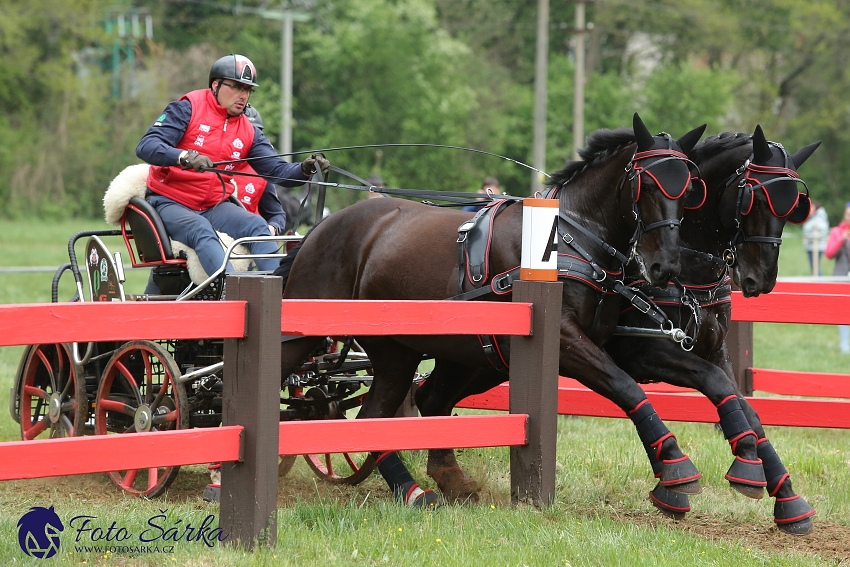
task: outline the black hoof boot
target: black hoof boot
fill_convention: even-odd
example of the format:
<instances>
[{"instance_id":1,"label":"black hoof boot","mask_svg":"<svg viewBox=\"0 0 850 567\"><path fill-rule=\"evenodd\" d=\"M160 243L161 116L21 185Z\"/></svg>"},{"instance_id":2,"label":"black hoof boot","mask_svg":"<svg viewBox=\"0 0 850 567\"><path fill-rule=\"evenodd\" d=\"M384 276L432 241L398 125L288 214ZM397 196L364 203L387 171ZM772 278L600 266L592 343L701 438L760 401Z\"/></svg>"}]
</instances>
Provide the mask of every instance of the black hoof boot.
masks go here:
<instances>
[{"instance_id":1,"label":"black hoof boot","mask_svg":"<svg viewBox=\"0 0 850 567\"><path fill-rule=\"evenodd\" d=\"M439 497L433 490L423 490L415 483L405 483L400 489L396 496L406 505L424 510L436 510L439 506Z\"/></svg>"},{"instance_id":2,"label":"black hoof boot","mask_svg":"<svg viewBox=\"0 0 850 567\"><path fill-rule=\"evenodd\" d=\"M778 528L784 532L795 535L806 535L814 530L813 523L811 518L816 512L808 503L804 498L797 494L789 498L777 498L774 507L774 520Z\"/></svg>"},{"instance_id":3,"label":"black hoof boot","mask_svg":"<svg viewBox=\"0 0 850 567\"><path fill-rule=\"evenodd\" d=\"M686 454L681 458L673 460L664 460L660 479L660 483L668 490L685 494L698 494L702 492L702 488L699 481L702 475L690 460Z\"/></svg>"},{"instance_id":4,"label":"black hoof boot","mask_svg":"<svg viewBox=\"0 0 850 567\"><path fill-rule=\"evenodd\" d=\"M730 482L730 486L746 497L754 499L761 499L764 495L764 490L767 484L761 459L755 461L749 460L736 456L735 460L724 477Z\"/></svg>"},{"instance_id":5,"label":"black hoof boot","mask_svg":"<svg viewBox=\"0 0 850 567\"><path fill-rule=\"evenodd\" d=\"M653 504L662 514L675 520L682 520L690 510L689 497L685 494L673 492L668 490L659 483L649 494L650 500Z\"/></svg>"}]
</instances>

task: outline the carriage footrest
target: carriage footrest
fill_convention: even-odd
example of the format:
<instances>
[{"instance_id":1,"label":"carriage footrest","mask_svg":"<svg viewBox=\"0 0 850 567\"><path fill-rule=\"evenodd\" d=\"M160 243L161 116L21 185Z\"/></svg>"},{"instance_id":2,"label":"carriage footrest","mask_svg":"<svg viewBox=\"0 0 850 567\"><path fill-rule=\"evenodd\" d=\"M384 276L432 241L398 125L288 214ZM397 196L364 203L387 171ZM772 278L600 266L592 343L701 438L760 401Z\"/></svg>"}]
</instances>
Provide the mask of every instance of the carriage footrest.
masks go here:
<instances>
[{"instance_id":1,"label":"carriage footrest","mask_svg":"<svg viewBox=\"0 0 850 567\"><path fill-rule=\"evenodd\" d=\"M207 502L219 502L221 489L220 484L208 484L204 490L203 496L203 500Z\"/></svg>"}]
</instances>

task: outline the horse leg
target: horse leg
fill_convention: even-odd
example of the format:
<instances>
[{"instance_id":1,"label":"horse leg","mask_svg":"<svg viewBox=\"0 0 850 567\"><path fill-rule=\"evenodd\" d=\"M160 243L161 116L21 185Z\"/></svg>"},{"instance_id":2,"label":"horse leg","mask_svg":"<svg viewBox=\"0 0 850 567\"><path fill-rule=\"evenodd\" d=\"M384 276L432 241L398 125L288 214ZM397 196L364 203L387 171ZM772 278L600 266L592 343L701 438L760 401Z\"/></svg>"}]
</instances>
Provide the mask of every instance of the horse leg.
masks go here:
<instances>
[{"instance_id":1,"label":"horse leg","mask_svg":"<svg viewBox=\"0 0 850 567\"><path fill-rule=\"evenodd\" d=\"M701 474L686 455L682 453L675 438L659 417L643 391L629 375L616 365L610 356L591 341L578 325L561 321L560 374L577 378L581 383L610 400L623 409L634 423L656 476L663 487L669 491L686 494L699 494L702 489L699 482Z\"/></svg>"},{"instance_id":2,"label":"horse leg","mask_svg":"<svg viewBox=\"0 0 850 567\"><path fill-rule=\"evenodd\" d=\"M790 475L780 459L774 448L766 436L758 415L746 399L741 396L739 400L742 409L748 421L758 438L757 443L757 453L762 462L764 474L767 480L766 487L768 494L776 499L774 506L774 520L778 528L784 532L796 535L803 535L813 532L814 528L812 518L816 511L805 499L794 491ZM721 367L727 375L727 379L734 385L732 369L727 356L721 356L719 362ZM722 352L726 355L726 346L724 342Z\"/></svg>"},{"instance_id":3,"label":"horse leg","mask_svg":"<svg viewBox=\"0 0 850 567\"><path fill-rule=\"evenodd\" d=\"M421 353L399 344L391 339L379 337L366 337L357 339L368 355L374 372L373 383L357 417L362 418L388 418L394 416L409 390L416 370L422 358ZM437 496L432 490L424 490L416 483L399 455L396 451L378 451L370 453L376 462L379 471L392 491L395 498L407 505L427 509L434 509L439 501Z\"/></svg>"},{"instance_id":4,"label":"horse leg","mask_svg":"<svg viewBox=\"0 0 850 567\"><path fill-rule=\"evenodd\" d=\"M693 353L683 351L677 344L659 339L617 338L608 348L619 365L638 381L660 381L679 386L697 389L717 406L724 435L729 442L735 459L725 476L731 486L746 496L757 499L762 497L766 481L756 449L756 436L740 407L737 391L721 369ZM689 502L680 495L672 494L659 484L650 495L654 505L667 515L680 517L690 510ZM653 347L650 356L647 348L650 343Z\"/></svg>"},{"instance_id":5,"label":"horse leg","mask_svg":"<svg viewBox=\"0 0 850 567\"><path fill-rule=\"evenodd\" d=\"M494 372L487 369L476 369L443 359L436 359L434 370L425 382L416 392L416 402L421 414L431 416L439 415L448 416L458 401L466 396L467 384L483 371ZM471 477L466 476L458 463L453 449L431 449L428 455L427 474L435 480L444 498L447 502L478 503L481 486ZM496 371L498 384L508 377Z\"/></svg>"}]
</instances>

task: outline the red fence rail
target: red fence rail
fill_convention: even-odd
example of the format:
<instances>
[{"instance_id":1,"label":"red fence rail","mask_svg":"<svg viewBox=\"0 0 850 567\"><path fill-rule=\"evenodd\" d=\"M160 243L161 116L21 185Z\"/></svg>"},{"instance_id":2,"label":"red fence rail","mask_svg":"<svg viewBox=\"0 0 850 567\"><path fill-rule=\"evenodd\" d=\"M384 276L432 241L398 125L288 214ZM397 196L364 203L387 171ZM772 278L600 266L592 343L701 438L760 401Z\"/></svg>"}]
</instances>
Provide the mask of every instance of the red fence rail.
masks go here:
<instances>
[{"instance_id":1,"label":"red fence rail","mask_svg":"<svg viewBox=\"0 0 850 567\"><path fill-rule=\"evenodd\" d=\"M0 346L149 339L201 339L212 335L225 339L224 426L213 428L0 443L0 480L20 479L185 465L221 461L228 466L223 467L221 522L235 540L252 547L262 532L274 543L278 455L454 447L529 446L533 461L542 453L538 437L548 435L552 445L541 466L531 467L522 484L534 487L518 489L512 477L512 495L530 495L535 504L554 497L555 407L550 410L551 420L535 410L507 415L463 416L428 418L395 418L390 427L386 420L337 420L302 422L278 422L277 392L280 380L279 335L325 336L366 335L428 335L501 334L527 339L514 349L537 363L545 359L551 369L557 365L557 340L543 340L545 334L557 334L550 315L560 313L560 284L520 282L514 302L376 301L281 301L279 277L228 276L228 290L236 301L204 302L89 303L0 305ZM531 379L539 381L523 391L543 393L538 374ZM532 311L541 311L534 325L536 337L532 337ZM534 406L533 396L524 397L521 407ZM542 298L542 307L532 305Z\"/></svg>"}]
</instances>

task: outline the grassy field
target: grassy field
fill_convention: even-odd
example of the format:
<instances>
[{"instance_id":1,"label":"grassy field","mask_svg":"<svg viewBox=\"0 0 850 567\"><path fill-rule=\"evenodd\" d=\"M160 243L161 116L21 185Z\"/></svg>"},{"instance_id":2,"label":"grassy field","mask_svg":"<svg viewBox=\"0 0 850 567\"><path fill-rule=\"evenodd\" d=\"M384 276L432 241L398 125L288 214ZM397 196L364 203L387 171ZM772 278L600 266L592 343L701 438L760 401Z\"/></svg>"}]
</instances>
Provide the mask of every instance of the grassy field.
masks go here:
<instances>
[{"instance_id":1,"label":"grassy field","mask_svg":"<svg viewBox=\"0 0 850 567\"><path fill-rule=\"evenodd\" d=\"M678 523L659 516L645 498L655 482L632 424L628 420L560 417L558 427L557 500L544 511L510 505L508 449L465 450L458 457L468 473L484 485L479 505L448 506L433 514L404 509L394 504L383 482L375 475L357 487L334 486L318 481L302 460L279 483L278 546L249 554L231 548L184 541L155 540L159 553L110 553L75 548L76 533L67 520L76 515L94 516L91 524L106 529L112 522L134 534L152 530L150 521L165 528L200 524L209 513L217 517L219 507L202 502L201 492L207 481L206 466L184 467L167 497L151 500L129 498L117 492L103 474L0 483L0 558L6 564L189 565L460 565L828 565L850 565L850 435L845 431L795 428L769 428L768 433L792 475L795 487L818 509L816 534L798 539L778 532L772 525L772 500L751 501L732 491L722 477L731 463L728 445L708 424L670 423L683 448L703 472L705 492L691 498L693 513ZM839 355L834 327L759 324L755 331L755 364L760 367L846 372L848 359ZM67 222L46 227L31 223L3 221L0 231L0 266L56 266L67 261L67 240L75 231L107 227L91 222ZM19 549L16 537L18 519L33 506L52 506L65 522L60 554L49 560L29 559ZM0 274L0 303L49 302L52 273ZM786 234L779 275L800 275L808 270L796 227ZM23 347L0 348L0 392L8 392ZM18 426L5 411L0 412L0 440L18 440ZM428 487L424 453L405 454L418 480ZM140 293L148 274L128 269L128 291ZM66 300L74 292L66 273L59 300ZM113 251L124 251L122 242L106 242ZM83 533L79 544L91 545Z\"/></svg>"}]
</instances>

